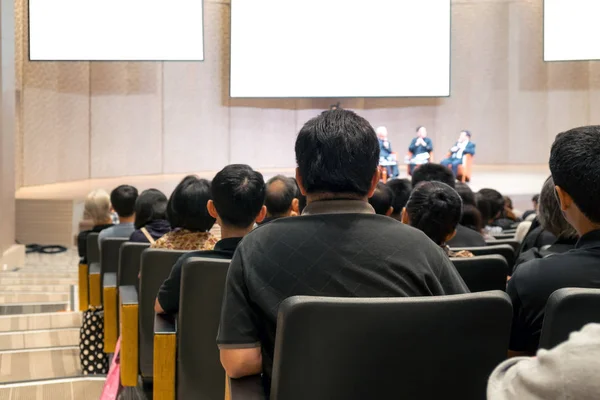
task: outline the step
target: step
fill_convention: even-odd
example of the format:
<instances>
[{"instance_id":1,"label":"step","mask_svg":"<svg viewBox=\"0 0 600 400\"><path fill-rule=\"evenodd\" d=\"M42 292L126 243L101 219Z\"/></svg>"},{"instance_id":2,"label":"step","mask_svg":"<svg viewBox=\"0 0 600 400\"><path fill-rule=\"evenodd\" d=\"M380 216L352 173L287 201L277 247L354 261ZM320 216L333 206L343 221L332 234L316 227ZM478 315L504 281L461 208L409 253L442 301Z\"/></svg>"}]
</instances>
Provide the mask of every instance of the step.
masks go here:
<instances>
[{"instance_id":1,"label":"step","mask_svg":"<svg viewBox=\"0 0 600 400\"><path fill-rule=\"evenodd\" d=\"M31 349L36 348L62 347L69 346L79 346L80 328L63 328L61 329L37 330L14 332L4 332L0 333L0 351L5 350Z\"/></svg>"},{"instance_id":2,"label":"step","mask_svg":"<svg viewBox=\"0 0 600 400\"><path fill-rule=\"evenodd\" d=\"M70 279L32 278L20 278L0 277L0 287L7 285L72 285L77 283L77 279Z\"/></svg>"},{"instance_id":3,"label":"step","mask_svg":"<svg viewBox=\"0 0 600 400\"><path fill-rule=\"evenodd\" d=\"M0 294L0 304L9 305L7 304L28 303L67 303L70 298L70 293L14 293L12 294Z\"/></svg>"},{"instance_id":4,"label":"step","mask_svg":"<svg viewBox=\"0 0 600 400\"><path fill-rule=\"evenodd\" d=\"M57 271L53 269L52 271L43 270L39 270L25 269L27 270L9 271L0 271L0 278L32 278L55 279L77 279L78 275L77 273L77 269L66 271Z\"/></svg>"},{"instance_id":5,"label":"step","mask_svg":"<svg viewBox=\"0 0 600 400\"><path fill-rule=\"evenodd\" d=\"M0 315L8 315L29 314L52 313L66 311L69 309L69 302L50 302L48 303L27 303L5 304L0 305Z\"/></svg>"},{"instance_id":6,"label":"step","mask_svg":"<svg viewBox=\"0 0 600 400\"><path fill-rule=\"evenodd\" d=\"M16 315L0 316L0 332L16 331L37 330L63 328L69 328L80 327L82 324L82 314L79 312L60 312L56 313L35 314L25 315Z\"/></svg>"},{"instance_id":7,"label":"step","mask_svg":"<svg viewBox=\"0 0 600 400\"><path fill-rule=\"evenodd\" d=\"M79 353L79 348L74 346L62 348L9 351L0 351L0 383L20 381L50 379L62 377L72 377L81 375L81 371Z\"/></svg>"},{"instance_id":8,"label":"step","mask_svg":"<svg viewBox=\"0 0 600 400\"><path fill-rule=\"evenodd\" d=\"M46 400L95 400L99 399L104 385L105 377L95 377L91 378L85 377L80 378L58 379L39 381L34 381L0 385L0 399L23 400L43 399Z\"/></svg>"},{"instance_id":9,"label":"step","mask_svg":"<svg viewBox=\"0 0 600 400\"><path fill-rule=\"evenodd\" d=\"M71 285L65 284L61 285L3 285L0 289L2 290L1 295L6 294L17 292L26 293L32 292L41 293L39 292L46 293L50 292L59 293L69 293Z\"/></svg>"}]
</instances>

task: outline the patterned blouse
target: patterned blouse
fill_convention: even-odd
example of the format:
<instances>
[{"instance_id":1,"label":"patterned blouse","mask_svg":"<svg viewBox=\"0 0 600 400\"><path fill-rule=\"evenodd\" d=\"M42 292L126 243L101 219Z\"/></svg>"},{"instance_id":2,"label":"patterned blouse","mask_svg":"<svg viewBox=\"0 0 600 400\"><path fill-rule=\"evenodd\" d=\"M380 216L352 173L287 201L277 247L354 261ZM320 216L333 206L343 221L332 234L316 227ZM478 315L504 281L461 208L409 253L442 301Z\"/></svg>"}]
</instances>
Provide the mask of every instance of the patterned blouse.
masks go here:
<instances>
[{"instance_id":1,"label":"patterned blouse","mask_svg":"<svg viewBox=\"0 0 600 400\"><path fill-rule=\"evenodd\" d=\"M461 250L455 251L451 250L449 246L443 244L442 248L450 258L469 258L474 257L474 254L469 251L465 250Z\"/></svg>"},{"instance_id":2,"label":"patterned blouse","mask_svg":"<svg viewBox=\"0 0 600 400\"><path fill-rule=\"evenodd\" d=\"M209 232L193 232L186 229L177 229L168 233L167 233L151 245L151 248L156 248L172 250L185 250L189 251L204 250L213 250L218 238Z\"/></svg>"}]
</instances>

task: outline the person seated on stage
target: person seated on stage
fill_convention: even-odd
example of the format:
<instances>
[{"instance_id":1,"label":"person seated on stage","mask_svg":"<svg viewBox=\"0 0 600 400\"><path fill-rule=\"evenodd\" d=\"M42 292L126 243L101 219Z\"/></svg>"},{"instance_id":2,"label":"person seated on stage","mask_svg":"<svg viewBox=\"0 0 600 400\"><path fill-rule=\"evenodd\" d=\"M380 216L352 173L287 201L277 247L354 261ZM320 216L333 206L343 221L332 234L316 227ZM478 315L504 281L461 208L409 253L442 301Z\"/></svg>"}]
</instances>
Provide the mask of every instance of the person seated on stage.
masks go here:
<instances>
[{"instance_id":1,"label":"person seated on stage","mask_svg":"<svg viewBox=\"0 0 600 400\"><path fill-rule=\"evenodd\" d=\"M261 374L268 397L273 363L277 315L280 303L289 296L302 295L336 297L391 297L443 295L465 293L469 291L443 250L430 241L424 233L390 218L375 214L368 202L378 183L379 144L374 130L366 120L349 110L334 110L325 112L307 122L298 133L295 146L298 184L308 203L301 217L280 219L261 226L247 235L238 247L228 271L217 340L220 350L220 360L228 376L232 378ZM374 240L375 233L380 237L387 240ZM391 246L389 239L399 244Z\"/></svg>"},{"instance_id":2,"label":"person seated on stage","mask_svg":"<svg viewBox=\"0 0 600 400\"><path fill-rule=\"evenodd\" d=\"M441 182L431 181L433 182L423 182L417 185L413 190L405 208L402 213L402 222L412 226L424 232L432 241L443 249L449 257L473 257L473 254L467 251L460 251L456 252L451 250L447 243L451 239L456 235L456 230L462 215L462 201L459 195L453 188L446 184Z\"/></svg>"},{"instance_id":3,"label":"person seated on stage","mask_svg":"<svg viewBox=\"0 0 600 400\"><path fill-rule=\"evenodd\" d=\"M87 264L87 236L91 233L98 233L108 228L113 226L111 215L110 195L106 191L99 189L89 193L86 198L84 204L84 219L91 219L93 223L92 229L83 231L79 233L77 238L78 252L82 264Z\"/></svg>"},{"instance_id":4,"label":"person seated on stage","mask_svg":"<svg viewBox=\"0 0 600 400\"><path fill-rule=\"evenodd\" d=\"M470 141L471 137L471 133L466 130L461 131L457 142L450 150L450 155L447 159L442 160L440 164L446 167L451 167L454 176L458 176L458 168L463 162L463 156L467 154L475 155L476 145Z\"/></svg>"},{"instance_id":5,"label":"person seated on stage","mask_svg":"<svg viewBox=\"0 0 600 400\"><path fill-rule=\"evenodd\" d=\"M119 238L129 238L135 229L134 225L135 215L134 207L138 196L138 191L135 187L128 185L121 185L114 189L110 194L112 208L117 214L119 218L119 223L100 232L98 239L100 248L103 240L110 237Z\"/></svg>"},{"instance_id":6,"label":"person seated on stage","mask_svg":"<svg viewBox=\"0 0 600 400\"><path fill-rule=\"evenodd\" d=\"M393 200L392 204L393 210L389 216L399 221L401 221L402 210L405 206L412 190L412 184L410 180L406 179L395 179L387 182L386 184L388 188L390 188L393 194Z\"/></svg>"},{"instance_id":7,"label":"person seated on stage","mask_svg":"<svg viewBox=\"0 0 600 400\"><path fill-rule=\"evenodd\" d=\"M540 203L538 216L541 228L545 231L551 233L556 239L551 245L535 246L526 251L521 253L517 259L515 267L523 263L534 259L547 257L552 254L562 254L574 248L578 240L577 232L564 218L561 212L560 207L554 191L555 186L552 177L549 177L544 184L539 199ZM541 235L536 232L534 235L539 238Z\"/></svg>"},{"instance_id":8,"label":"person seated on stage","mask_svg":"<svg viewBox=\"0 0 600 400\"><path fill-rule=\"evenodd\" d=\"M414 172L415 168L419 165L421 165L429 162L431 157L431 153L433 150L433 144L431 139L427 137L427 131L424 126L420 126L416 128L417 137L413 138L409 146L409 151L412 155L412 158L408 160L409 166L409 172L411 176Z\"/></svg>"},{"instance_id":9,"label":"person seated on stage","mask_svg":"<svg viewBox=\"0 0 600 400\"><path fill-rule=\"evenodd\" d=\"M171 227L169 222L166 217L166 211L168 199L162 192L156 189L149 189L142 192L136 201L135 206L135 219L134 226L136 230L131 235L129 241L141 243L152 243L167 233L171 231Z\"/></svg>"},{"instance_id":10,"label":"person seated on stage","mask_svg":"<svg viewBox=\"0 0 600 400\"><path fill-rule=\"evenodd\" d=\"M379 182L373 195L373 196L368 199L369 204L372 206L376 214L382 215L389 216L393 213L394 209L392 205L394 200L394 195L391 189L387 186L381 182Z\"/></svg>"},{"instance_id":11,"label":"person seated on stage","mask_svg":"<svg viewBox=\"0 0 600 400\"><path fill-rule=\"evenodd\" d=\"M293 178L286 177L281 175L277 175L269 180L266 185L266 193L265 204L267 211L267 216L260 224L267 223L276 219L284 217L297 216L300 214L298 203L299 203L298 194L299 192L297 184Z\"/></svg>"},{"instance_id":12,"label":"person seated on stage","mask_svg":"<svg viewBox=\"0 0 600 400\"><path fill-rule=\"evenodd\" d=\"M201 179L193 175L189 175L180 182L171 195L167 204L167 218L170 223L172 230L153 243L150 247L174 250L212 250L218 239L209 232L216 220L207 210L207 203L211 198L211 183L205 179Z\"/></svg>"},{"instance_id":13,"label":"person seated on stage","mask_svg":"<svg viewBox=\"0 0 600 400\"><path fill-rule=\"evenodd\" d=\"M509 348L513 351L533 354L538 348L546 304L549 297L556 290L569 287L600 288L600 188L600 126L589 126L575 129L559 134L551 148L550 167L561 212L567 221L577 232L579 239L574 249L561 254L555 254L546 258L535 259L520 265L515 271L508 283L507 290L513 305L513 321Z\"/></svg>"},{"instance_id":14,"label":"person seated on stage","mask_svg":"<svg viewBox=\"0 0 600 400\"><path fill-rule=\"evenodd\" d=\"M155 303L155 312L160 313L176 314L179 309L179 302L182 267L186 260L192 257L202 257L226 259L231 259L242 238L253 230L255 222L259 222L264 219L267 211L264 205L265 197L265 186L262 174L253 170L250 166L241 164L234 164L225 167L216 175L211 184L212 200L208 200L207 209L221 227L221 238L211 251L194 251L181 256L173 267L169 277L160 287Z\"/></svg>"},{"instance_id":15,"label":"person seated on stage","mask_svg":"<svg viewBox=\"0 0 600 400\"><path fill-rule=\"evenodd\" d=\"M387 128L382 126L383 127L378 127L376 131L379 142L380 150L380 165L386 162L392 165L386 165L387 172L388 178L394 178L399 175L396 156L393 152L392 148L391 143L388 139L388 133Z\"/></svg>"},{"instance_id":16,"label":"person seated on stage","mask_svg":"<svg viewBox=\"0 0 600 400\"><path fill-rule=\"evenodd\" d=\"M511 228L515 222L505 216L505 200L501 193L493 189L485 188L478 192L483 198L489 201L490 207L490 213L491 219L487 221L484 221L490 229L485 229L490 233L500 233L504 230Z\"/></svg>"}]
</instances>

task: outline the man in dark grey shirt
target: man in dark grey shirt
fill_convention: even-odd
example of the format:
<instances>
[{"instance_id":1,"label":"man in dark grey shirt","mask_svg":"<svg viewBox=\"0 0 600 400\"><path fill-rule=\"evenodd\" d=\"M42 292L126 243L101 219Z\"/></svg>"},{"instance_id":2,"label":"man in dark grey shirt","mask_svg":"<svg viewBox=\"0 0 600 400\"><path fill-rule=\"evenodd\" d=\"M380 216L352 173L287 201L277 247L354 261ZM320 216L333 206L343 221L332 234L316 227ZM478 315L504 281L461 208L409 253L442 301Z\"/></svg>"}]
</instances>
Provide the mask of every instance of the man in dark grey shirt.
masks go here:
<instances>
[{"instance_id":1,"label":"man in dark grey shirt","mask_svg":"<svg viewBox=\"0 0 600 400\"><path fill-rule=\"evenodd\" d=\"M363 297L427 296L465 293L469 290L443 251L421 232L394 219L376 214L367 200L374 193L378 180L379 143L373 129L366 120L347 110L333 110L324 113L306 123L298 135L295 148L298 167L296 176L301 192L306 195L308 204L300 217L277 220L256 229L245 237L236 250L228 275L217 342L221 350L221 361L229 376L235 378L263 372L267 391L270 383L278 307L284 299L296 295Z\"/></svg>"}]
</instances>

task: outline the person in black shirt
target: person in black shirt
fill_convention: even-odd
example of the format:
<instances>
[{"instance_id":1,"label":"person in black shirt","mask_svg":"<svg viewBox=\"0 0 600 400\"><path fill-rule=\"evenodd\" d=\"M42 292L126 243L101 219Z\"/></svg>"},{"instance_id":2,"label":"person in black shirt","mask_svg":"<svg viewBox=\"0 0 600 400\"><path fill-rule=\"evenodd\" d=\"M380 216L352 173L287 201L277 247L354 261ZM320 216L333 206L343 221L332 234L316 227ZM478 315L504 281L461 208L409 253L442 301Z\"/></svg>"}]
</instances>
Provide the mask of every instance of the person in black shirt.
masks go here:
<instances>
[{"instance_id":1,"label":"person in black shirt","mask_svg":"<svg viewBox=\"0 0 600 400\"><path fill-rule=\"evenodd\" d=\"M299 215L299 190L294 179L280 175L277 175L267 181L266 190L265 204L267 211L267 216L260 224L268 223L278 218L294 216Z\"/></svg>"},{"instance_id":2,"label":"person in black shirt","mask_svg":"<svg viewBox=\"0 0 600 400\"><path fill-rule=\"evenodd\" d=\"M298 184L308 203L301 217L280 219L261 226L246 236L237 249L228 272L217 341L223 366L228 375L233 378L262 373L266 391L270 386L278 309L281 302L292 295L355 297L427 296L466 293L468 289L445 253L422 232L388 217L376 215L367 200L374 192L378 182L379 144L374 130L366 120L347 110L334 110L325 112L306 123L298 135L295 146Z\"/></svg>"},{"instance_id":3,"label":"person in black shirt","mask_svg":"<svg viewBox=\"0 0 600 400\"><path fill-rule=\"evenodd\" d=\"M159 290L155 305L155 312L160 313L176 314L179 309L179 303L182 266L189 257L201 257L231 259L242 238L252 230L255 222L259 222L265 217L266 209L264 205L265 195L265 184L262 175L246 165L234 164L226 167L217 174L211 184L211 198L207 204L208 211L221 227L221 235L222 239L215 244L214 250L208 251L194 251L181 256L174 266L170 275Z\"/></svg>"},{"instance_id":4,"label":"person in black shirt","mask_svg":"<svg viewBox=\"0 0 600 400\"><path fill-rule=\"evenodd\" d=\"M390 216L394 210L392 206L394 199L394 195L390 188L381 182L379 182L374 192L372 197L370 197L368 201L375 211L376 214Z\"/></svg>"},{"instance_id":5,"label":"person in black shirt","mask_svg":"<svg viewBox=\"0 0 600 400\"><path fill-rule=\"evenodd\" d=\"M550 168L555 186L554 190L560 204L560 209L568 223L574 227L580 237L574 249L564 253L530 261L519 266L508 283L507 292L510 296L513 304L513 318L510 347L513 352L532 354L537 350L542 326L547 299L553 292L561 288L571 287L600 288L600 206L600 126L590 126L571 130L558 135L551 149Z\"/></svg>"},{"instance_id":6,"label":"person in black shirt","mask_svg":"<svg viewBox=\"0 0 600 400\"><path fill-rule=\"evenodd\" d=\"M402 216L401 216L403 208L404 208L410 196L412 189L412 184L410 180L406 179L393 179L387 181L386 186L392 190L393 196L393 200L392 204L393 210L389 216L399 221L401 221Z\"/></svg>"},{"instance_id":7,"label":"person in black shirt","mask_svg":"<svg viewBox=\"0 0 600 400\"><path fill-rule=\"evenodd\" d=\"M171 227L166 215L166 211L168 199L162 192L156 189L149 189L142 192L138 197L135 202L134 210L135 216L134 226L135 230L130 237L128 241L142 243L150 243L152 238L153 241L158 239L167 233L171 231Z\"/></svg>"}]
</instances>

